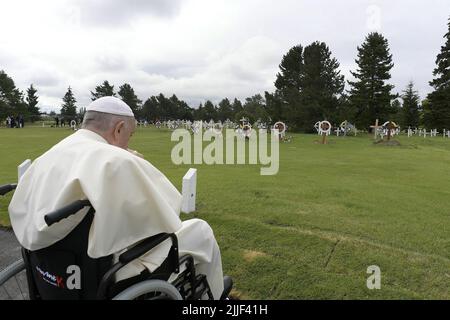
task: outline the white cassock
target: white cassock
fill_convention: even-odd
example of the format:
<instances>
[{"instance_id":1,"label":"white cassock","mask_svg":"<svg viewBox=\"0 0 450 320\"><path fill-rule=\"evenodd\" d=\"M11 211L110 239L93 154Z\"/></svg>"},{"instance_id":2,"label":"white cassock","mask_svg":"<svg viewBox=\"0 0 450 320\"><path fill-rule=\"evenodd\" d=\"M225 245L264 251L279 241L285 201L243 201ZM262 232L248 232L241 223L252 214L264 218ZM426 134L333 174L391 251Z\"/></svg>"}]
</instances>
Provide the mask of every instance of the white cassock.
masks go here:
<instances>
[{"instance_id":1,"label":"white cassock","mask_svg":"<svg viewBox=\"0 0 450 320\"><path fill-rule=\"evenodd\" d=\"M10 220L17 239L23 247L32 251L47 247L64 238L84 217L89 208L84 208L74 215L48 227L43 219L46 214L79 199L88 199L96 210L89 234L88 255L94 259L112 254L116 256L125 249L148 237L163 232L176 234L178 238L180 256L187 253L193 255L196 265L196 271L206 275L215 299L219 298L223 290L223 277L220 251L211 228L204 220L193 219L182 222L179 218L182 196L164 175L146 160L142 159L123 149L109 144L99 135L89 130L82 129L63 140L33 162L20 181L9 206ZM146 267L152 272L166 259L170 246L170 240L168 240L122 269L117 275L117 281L138 274Z\"/></svg>"}]
</instances>

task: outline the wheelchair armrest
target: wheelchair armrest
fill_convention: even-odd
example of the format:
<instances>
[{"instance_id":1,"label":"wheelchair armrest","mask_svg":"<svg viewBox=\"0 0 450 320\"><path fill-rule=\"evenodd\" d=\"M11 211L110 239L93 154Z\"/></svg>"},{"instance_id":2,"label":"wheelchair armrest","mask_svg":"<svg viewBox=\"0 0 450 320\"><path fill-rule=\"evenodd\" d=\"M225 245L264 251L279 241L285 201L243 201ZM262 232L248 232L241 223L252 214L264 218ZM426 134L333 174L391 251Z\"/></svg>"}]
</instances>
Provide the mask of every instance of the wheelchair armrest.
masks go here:
<instances>
[{"instance_id":1,"label":"wheelchair armrest","mask_svg":"<svg viewBox=\"0 0 450 320\"><path fill-rule=\"evenodd\" d=\"M179 272L178 247L178 240L175 234L161 233L145 239L141 242L119 256L119 261L116 263L105 273L100 282L97 293L97 299L101 300L106 298L108 289L114 281L114 276L119 270L130 262L143 255L156 246L170 237L172 241L172 246L169 252L168 258L174 266L174 271Z\"/></svg>"},{"instance_id":2,"label":"wheelchair armrest","mask_svg":"<svg viewBox=\"0 0 450 320\"><path fill-rule=\"evenodd\" d=\"M87 206L91 206L91 203L87 200L78 200L66 206L49 213L44 216L44 219L47 225L50 226L55 223L76 213L83 208Z\"/></svg>"},{"instance_id":3,"label":"wheelchair armrest","mask_svg":"<svg viewBox=\"0 0 450 320\"><path fill-rule=\"evenodd\" d=\"M4 185L0 186L0 196L2 196L11 191L15 189L16 189L17 185L18 184L6 184L8 185Z\"/></svg>"},{"instance_id":4,"label":"wheelchair armrest","mask_svg":"<svg viewBox=\"0 0 450 320\"><path fill-rule=\"evenodd\" d=\"M147 238L135 246L123 253L119 257L119 261L124 264L128 263L143 255L170 237L174 246L176 250L178 249L176 236L173 234L161 233L154 236Z\"/></svg>"}]
</instances>

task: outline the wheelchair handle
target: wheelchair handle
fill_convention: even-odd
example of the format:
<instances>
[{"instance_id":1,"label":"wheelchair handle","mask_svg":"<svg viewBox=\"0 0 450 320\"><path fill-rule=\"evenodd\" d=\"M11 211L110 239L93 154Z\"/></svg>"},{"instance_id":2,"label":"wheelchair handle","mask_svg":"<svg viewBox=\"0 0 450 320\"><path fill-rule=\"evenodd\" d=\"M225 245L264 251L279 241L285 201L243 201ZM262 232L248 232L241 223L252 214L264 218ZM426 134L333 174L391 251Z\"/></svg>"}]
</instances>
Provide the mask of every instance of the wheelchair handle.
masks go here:
<instances>
[{"instance_id":1,"label":"wheelchair handle","mask_svg":"<svg viewBox=\"0 0 450 320\"><path fill-rule=\"evenodd\" d=\"M0 186L0 196L2 196L11 191L15 189L16 189L17 185L18 184L6 184L8 185L4 185Z\"/></svg>"},{"instance_id":2,"label":"wheelchair handle","mask_svg":"<svg viewBox=\"0 0 450 320\"><path fill-rule=\"evenodd\" d=\"M50 226L55 223L76 213L80 210L87 206L91 206L91 204L89 200L77 200L72 203L64 207L49 213L44 216L44 219L47 225Z\"/></svg>"}]
</instances>

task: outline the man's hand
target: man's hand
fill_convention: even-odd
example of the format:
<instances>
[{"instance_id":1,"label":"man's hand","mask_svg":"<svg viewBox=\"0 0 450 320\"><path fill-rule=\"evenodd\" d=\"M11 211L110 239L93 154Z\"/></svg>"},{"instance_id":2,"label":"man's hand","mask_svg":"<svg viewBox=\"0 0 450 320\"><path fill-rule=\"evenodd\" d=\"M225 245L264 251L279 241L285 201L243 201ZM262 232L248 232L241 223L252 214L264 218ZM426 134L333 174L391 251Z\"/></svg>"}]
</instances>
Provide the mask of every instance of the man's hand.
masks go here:
<instances>
[{"instance_id":1,"label":"man's hand","mask_svg":"<svg viewBox=\"0 0 450 320\"><path fill-rule=\"evenodd\" d=\"M140 153L134 150L128 148L127 150L131 153L143 159L144 159L144 156Z\"/></svg>"}]
</instances>

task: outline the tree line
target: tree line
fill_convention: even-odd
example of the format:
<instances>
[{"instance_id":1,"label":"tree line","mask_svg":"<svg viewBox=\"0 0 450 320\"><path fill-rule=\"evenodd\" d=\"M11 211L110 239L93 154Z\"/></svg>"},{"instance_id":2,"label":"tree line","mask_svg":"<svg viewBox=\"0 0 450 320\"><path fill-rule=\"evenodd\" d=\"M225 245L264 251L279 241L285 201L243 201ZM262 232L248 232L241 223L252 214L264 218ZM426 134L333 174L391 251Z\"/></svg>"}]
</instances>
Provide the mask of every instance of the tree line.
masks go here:
<instances>
[{"instance_id":1,"label":"tree line","mask_svg":"<svg viewBox=\"0 0 450 320\"><path fill-rule=\"evenodd\" d=\"M271 93L257 94L247 98L242 102L236 98L231 101L226 97L216 104L209 100L193 108L174 94L169 97L162 95L152 96L143 102L137 96L132 86L127 83L120 86L116 92L113 85L106 80L91 91L91 100L104 96L118 96L131 107L137 119L151 121L177 119L216 121L229 119L235 121L244 117L253 122L259 119L265 122L285 121L293 130L312 131L314 123L320 120L327 120L336 125L346 119L361 129L369 129L376 119L383 121L392 120L404 128L410 127L443 128L450 129L450 19L448 25L448 32L444 35L445 43L436 59L436 64L430 84L434 89L422 102L411 80L401 93L393 93L394 86L389 83L394 64L388 41L383 35L377 32L369 33L362 44L357 47L356 70L351 71L354 80L345 80L339 69L339 63L325 43L317 41L305 47L299 44L291 48L282 58L275 82L275 91ZM4 71L0 71L0 118L19 113L32 121L39 118L38 98L37 91L32 84L26 91L26 95L16 88L13 81ZM62 99L61 116L68 120L83 117L84 108L77 109L75 97L70 86ZM346 83L349 89L345 91Z\"/></svg>"}]
</instances>

